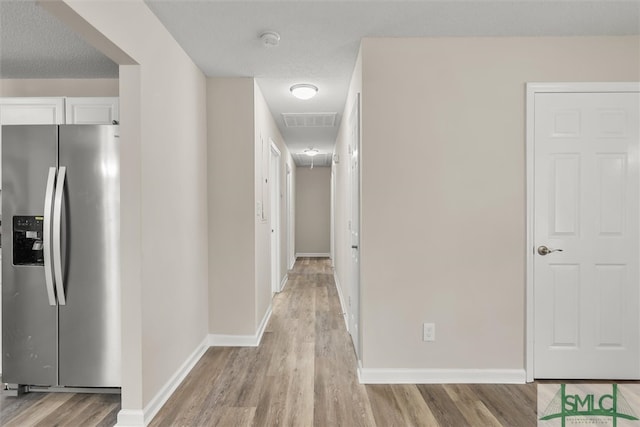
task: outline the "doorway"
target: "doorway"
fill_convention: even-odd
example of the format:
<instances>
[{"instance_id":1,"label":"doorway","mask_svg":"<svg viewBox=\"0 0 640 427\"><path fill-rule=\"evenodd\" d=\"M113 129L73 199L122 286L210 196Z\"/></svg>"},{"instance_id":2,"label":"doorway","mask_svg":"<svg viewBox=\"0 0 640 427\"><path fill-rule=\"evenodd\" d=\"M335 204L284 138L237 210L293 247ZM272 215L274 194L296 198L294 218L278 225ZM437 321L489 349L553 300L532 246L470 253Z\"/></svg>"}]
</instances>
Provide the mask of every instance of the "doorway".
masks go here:
<instances>
[{"instance_id":1,"label":"doorway","mask_svg":"<svg viewBox=\"0 0 640 427\"><path fill-rule=\"evenodd\" d=\"M640 175L639 170L640 150L640 85L634 83L584 84L528 84L527 90L527 378L578 379L640 379L640 286L639 282L640 246Z\"/></svg>"},{"instance_id":2,"label":"doorway","mask_svg":"<svg viewBox=\"0 0 640 427\"><path fill-rule=\"evenodd\" d=\"M287 269L292 270L295 262L295 237L294 233L295 227L295 217L293 195L293 179L291 166L287 162L286 167L286 201L287 223Z\"/></svg>"},{"instance_id":3,"label":"doorway","mask_svg":"<svg viewBox=\"0 0 640 427\"><path fill-rule=\"evenodd\" d=\"M360 95L359 92L356 96L350 115L349 122L350 144L349 143L350 163L349 167L350 175L350 201L351 209L350 224L351 246L351 279L350 294L348 303L349 311L349 331L351 335L356 353L357 358L360 359L359 316L360 290L360 156Z\"/></svg>"},{"instance_id":4,"label":"doorway","mask_svg":"<svg viewBox=\"0 0 640 427\"><path fill-rule=\"evenodd\" d=\"M281 291L280 282L280 212L280 160L281 152L273 141L269 139L270 144L269 169L269 183L270 205L271 259L271 286L273 294Z\"/></svg>"}]
</instances>

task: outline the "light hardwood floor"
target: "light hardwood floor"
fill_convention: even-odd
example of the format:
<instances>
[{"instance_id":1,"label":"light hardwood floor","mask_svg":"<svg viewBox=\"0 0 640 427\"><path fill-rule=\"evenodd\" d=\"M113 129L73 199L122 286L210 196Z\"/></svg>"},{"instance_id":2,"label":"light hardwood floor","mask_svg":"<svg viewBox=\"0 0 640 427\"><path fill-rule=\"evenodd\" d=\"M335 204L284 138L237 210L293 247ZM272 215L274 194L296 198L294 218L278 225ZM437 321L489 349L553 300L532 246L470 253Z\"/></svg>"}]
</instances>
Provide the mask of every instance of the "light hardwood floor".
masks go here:
<instances>
[{"instance_id":1,"label":"light hardwood floor","mask_svg":"<svg viewBox=\"0 0 640 427\"><path fill-rule=\"evenodd\" d=\"M116 423L117 414L120 409L120 395L108 394L46 393L29 393L19 397L0 396L0 426L13 427L22 427L33 426L42 427L63 426L72 427L89 426L110 427Z\"/></svg>"},{"instance_id":2,"label":"light hardwood floor","mask_svg":"<svg viewBox=\"0 0 640 427\"><path fill-rule=\"evenodd\" d=\"M273 314L259 348L210 348L177 391L153 420L151 426L248 426L385 427L426 426L430 427L495 426L523 427L536 425L536 388L534 384L521 385L362 385L357 382L356 361L351 340L346 330L329 260L301 258L297 261L284 291L275 297Z\"/></svg>"},{"instance_id":3,"label":"light hardwood floor","mask_svg":"<svg viewBox=\"0 0 640 427\"><path fill-rule=\"evenodd\" d=\"M429 427L497 426L524 427L536 426L536 384L515 385L360 385L357 380L355 356L350 338L346 330L329 260L304 258L297 261L284 290L275 297L272 316L259 348L210 348L153 420L151 426L241 426L388 427L422 426ZM113 396L33 393L19 398L0 397L0 426L106 426L115 424L120 398Z\"/></svg>"}]
</instances>

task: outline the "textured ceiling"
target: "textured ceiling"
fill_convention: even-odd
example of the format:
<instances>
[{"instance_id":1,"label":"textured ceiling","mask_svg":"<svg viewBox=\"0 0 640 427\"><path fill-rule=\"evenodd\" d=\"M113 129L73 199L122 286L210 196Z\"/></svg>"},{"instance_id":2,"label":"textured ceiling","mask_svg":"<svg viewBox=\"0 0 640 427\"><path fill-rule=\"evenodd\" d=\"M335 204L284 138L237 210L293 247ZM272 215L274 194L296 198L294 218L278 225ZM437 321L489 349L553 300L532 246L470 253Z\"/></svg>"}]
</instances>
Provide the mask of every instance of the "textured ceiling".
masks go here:
<instances>
[{"instance_id":1,"label":"textured ceiling","mask_svg":"<svg viewBox=\"0 0 640 427\"><path fill-rule=\"evenodd\" d=\"M144 0L206 75L255 77L290 149L296 154L311 146L330 153L341 120L348 86L362 37L516 36L628 35L640 33L640 1L524 0L425 0L421 1L399 0L386 1L372 0L342 1L318 0L275 1L259 0L245 1L195 0ZM117 77L117 67L31 1L0 0L0 78ZM285 127L282 113L337 113L336 127ZM305 102L290 96L289 86L302 82L314 83L320 89L317 97ZM281 34L280 46L266 48L257 37L265 30L275 30Z\"/></svg>"},{"instance_id":2,"label":"textured ceiling","mask_svg":"<svg viewBox=\"0 0 640 427\"><path fill-rule=\"evenodd\" d=\"M311 146L330 153L335 140L360 42L363 37L508 36L532 36L607 35L638 34L640 29L640 1L617 2L613 1L490 1L486 0L466 1L370 1L186 1L144 0L203 71L210 76L255 76L284 137L293 152L300 152ZM334 128L286 128L281 113L315 113L336 111L339 115ZM300 101L290 96L289 87L297 83L312 83L320 88L318 95L310 101ZM281 35L280 46L266 48L257 37L265 30L277 31Z\"/></svg>"},{"instance_id":3,"label":"textured ceiling","mask_svg":"<svg viewBox=\"0 0 640 427\"><path fill-rule=\"evenodd\" d=\"M22 1L0 0L0 78L118 78L118 66L102 54L32 1Z\"/></svg>"}]
</instances>

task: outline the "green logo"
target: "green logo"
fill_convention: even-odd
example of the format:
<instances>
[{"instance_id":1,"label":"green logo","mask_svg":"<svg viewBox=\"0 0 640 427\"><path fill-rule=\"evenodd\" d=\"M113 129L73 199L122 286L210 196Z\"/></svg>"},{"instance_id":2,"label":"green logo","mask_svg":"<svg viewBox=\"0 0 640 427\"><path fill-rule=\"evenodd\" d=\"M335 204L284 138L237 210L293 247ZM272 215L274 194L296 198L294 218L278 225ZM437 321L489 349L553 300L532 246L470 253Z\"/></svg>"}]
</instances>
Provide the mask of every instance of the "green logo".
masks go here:
<instances>
[{"instance_id":1,"label":"green logo","mask_svg":"<svg viewBox=\"0 0 640 427\"><path fill-rule=\"evenodd\" d=\"M624 396L619 390L617 384L612 384L612 390L610 394L583 393L567 394L566 388L566 384L561 384L560 388L539 418L542 421L557 419L561 419L561 426L565 427L567 419L575 423L581 419L586 424L592 424L600 419L611 418L612 425L616 427L618 419L622 419L634 421L639 420Z\"/></svg>"}]
</instances>

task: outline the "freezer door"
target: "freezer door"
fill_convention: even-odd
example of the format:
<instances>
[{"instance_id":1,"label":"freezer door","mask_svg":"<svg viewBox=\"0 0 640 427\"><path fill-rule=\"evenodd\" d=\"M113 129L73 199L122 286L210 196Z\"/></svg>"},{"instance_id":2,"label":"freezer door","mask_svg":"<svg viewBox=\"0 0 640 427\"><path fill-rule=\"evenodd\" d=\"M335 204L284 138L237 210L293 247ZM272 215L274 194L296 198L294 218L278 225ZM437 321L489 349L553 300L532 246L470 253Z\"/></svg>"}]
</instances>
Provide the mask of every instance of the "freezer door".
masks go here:
<instances>
[{"instance_id":1,"label":"freezer door","mask_svg":"<svg viewBox=\"0 0 640 427\"><path fill-rule=\"evenodd\" d=\"M58 376L57 367L57 306L50 303L45 282L45 269L43 265L42 246L41 223L44 219L45 191L47 184L49 169L56 166L57 146L57 126L49 125L25 126L6 126L2 127L2 216L4 223L2 237L2 380L7 383L41 385L57 385ZM14 250L14 242L21 247ZM29 241L30 245L25 245L25 239Z\"/></svg>"},{"instance_id":2,"label":"freezer door","mask_svg":"<svg viewBox=\"0 0 640 427\"><path fill-rule=\"evenodd\" d=\"M121 348L120 337L119 230L119 160L118 139L115 134L117 127L105 125L61 125L59 137L59 168L66 167L66 174L62 204L62 275L64 282L66 304L59 307L60 334L60 384L66 386L89 387L116 387L121 385L120 372Z\"/></svg>"}]
</instances>

